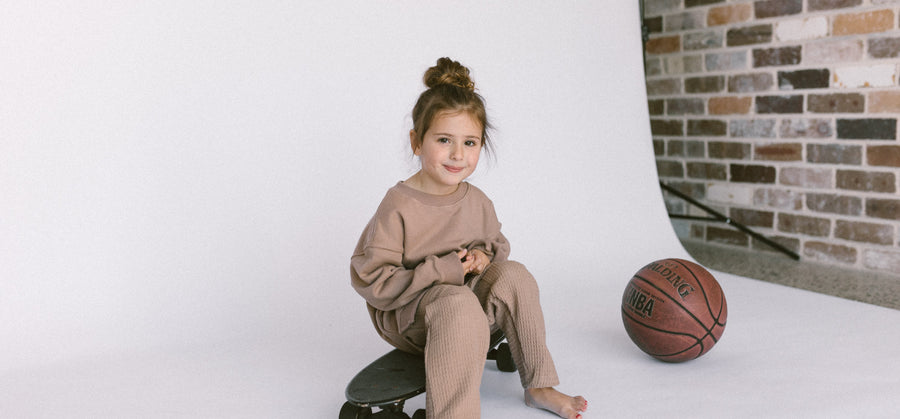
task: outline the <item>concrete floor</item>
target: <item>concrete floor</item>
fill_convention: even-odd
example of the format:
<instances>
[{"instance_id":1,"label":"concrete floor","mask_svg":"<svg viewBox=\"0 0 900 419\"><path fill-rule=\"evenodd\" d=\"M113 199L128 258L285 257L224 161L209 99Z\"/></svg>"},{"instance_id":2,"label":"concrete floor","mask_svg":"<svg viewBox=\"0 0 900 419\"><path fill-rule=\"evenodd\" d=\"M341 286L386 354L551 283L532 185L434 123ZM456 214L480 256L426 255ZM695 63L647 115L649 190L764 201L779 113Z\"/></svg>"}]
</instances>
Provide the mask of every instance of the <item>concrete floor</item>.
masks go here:
<instances>
[{"instance_id":1,"label":"concrete floor","mask_svg":"<svg viewBox=\"0 0 900 419\"><path fill-rule=\"evenodd\" d=\"M738 275L848 299L900 310L900 275L893 275L860 271L810 262L796 261L777 253L754 251L721 246L702 242L686 240L682 242L687 251L699 262L708 268Z\"/></svg>"}]
</instances>

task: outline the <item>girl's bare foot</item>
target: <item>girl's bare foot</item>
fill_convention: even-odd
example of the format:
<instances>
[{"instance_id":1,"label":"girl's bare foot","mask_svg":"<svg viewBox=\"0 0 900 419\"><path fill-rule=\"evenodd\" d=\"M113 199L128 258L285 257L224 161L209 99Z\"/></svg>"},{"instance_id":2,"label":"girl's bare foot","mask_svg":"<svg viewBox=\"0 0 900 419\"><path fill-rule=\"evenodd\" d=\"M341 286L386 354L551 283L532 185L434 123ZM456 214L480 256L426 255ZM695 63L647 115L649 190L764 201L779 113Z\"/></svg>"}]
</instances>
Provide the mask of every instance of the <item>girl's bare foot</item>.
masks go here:
<instances>
[{"instance_id":1,"label":"girl's bare foot","mask_svg":"<svg viewBox=\"0 0 900 419\"><path fill-rule=\"evenodd\" d=\"M531 388L525 390L525 402L527 406L547 410L567 419L581 419L580 412L584 412L587 408L587 402L583 397L579 396L571 397L560 392L551 387L544 388Z\"/></svg>"}]
</instances>

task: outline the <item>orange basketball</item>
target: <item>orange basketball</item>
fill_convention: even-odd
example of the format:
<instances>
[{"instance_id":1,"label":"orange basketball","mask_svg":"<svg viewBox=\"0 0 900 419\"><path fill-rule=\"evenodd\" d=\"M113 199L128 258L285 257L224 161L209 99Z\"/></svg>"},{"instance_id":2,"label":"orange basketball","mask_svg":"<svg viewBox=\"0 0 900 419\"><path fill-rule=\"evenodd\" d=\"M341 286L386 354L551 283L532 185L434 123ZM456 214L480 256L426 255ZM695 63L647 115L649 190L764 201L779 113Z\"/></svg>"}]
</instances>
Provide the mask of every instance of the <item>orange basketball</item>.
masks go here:
<instances>
[{"instance_id":1,"label":"orange basketball","mask_svg":"<svg viewBox=\"0 0 900 419\"><path fill-rule=\"evenodd\" d=\"M703 267L690 261L670 258L652 262L640 269L629 282L624 293L622 303L622 316L625 328L632 341L642 350L657 359L668 362L681 362L697 358L709 351L719 340L724 332L727 316L727 306L724 294L717 280Z\"/></svg>"}]
</instances>

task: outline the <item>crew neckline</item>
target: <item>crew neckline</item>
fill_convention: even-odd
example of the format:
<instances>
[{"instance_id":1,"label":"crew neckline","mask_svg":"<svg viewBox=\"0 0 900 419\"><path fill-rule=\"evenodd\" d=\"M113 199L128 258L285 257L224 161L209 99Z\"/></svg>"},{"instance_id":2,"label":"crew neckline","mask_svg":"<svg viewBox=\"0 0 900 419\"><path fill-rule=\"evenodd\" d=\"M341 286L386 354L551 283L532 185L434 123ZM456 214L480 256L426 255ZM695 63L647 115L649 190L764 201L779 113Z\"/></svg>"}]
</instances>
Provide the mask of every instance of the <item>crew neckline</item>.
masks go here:
<instances>
[{"instance_id":1,"label":"crew neckline","mask_svg":"<svg viewBox=\"0 0 900 419\"><path fill-rule=\"evenodd\" d=\"M416 189L406 184L402 181L398 181L397 186L398 190L410 196L426 205L437 206L451 205L459 201L467 194L469 187L469 182L461 182L455 192L445 195L436 195L427 193Z\"/></svg>"}]
</instances>

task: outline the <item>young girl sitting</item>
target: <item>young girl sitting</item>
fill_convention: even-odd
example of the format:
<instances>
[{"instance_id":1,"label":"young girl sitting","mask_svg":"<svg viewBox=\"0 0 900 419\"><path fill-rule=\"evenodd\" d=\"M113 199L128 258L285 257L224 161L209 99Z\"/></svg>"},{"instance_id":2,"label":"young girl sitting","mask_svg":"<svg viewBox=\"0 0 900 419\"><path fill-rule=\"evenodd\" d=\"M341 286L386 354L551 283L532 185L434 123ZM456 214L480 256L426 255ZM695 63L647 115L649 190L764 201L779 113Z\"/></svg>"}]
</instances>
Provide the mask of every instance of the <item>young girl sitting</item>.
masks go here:
<instances>
[{"instance_id":1,"label":"young girl sitting","mask_svg":"<svg viewBox=\"0 0 900 419\"><path fill-rule=\"evenodd\" d=\"M528 406L548 410L568 419L579 418L588 405L585 398L568 396L552 388L560 383L545 341L544 321L536 281L523 265L508 259L510 249L491 202L483 192L464 180L475 171L482 148L491 148L487 133L489 126L482 97L476 93L467 67L443 57L423 75L427 90L421 94L412 112L411 148L422 164L419 172L390 188L362 234L351 259L351 285L365 299L376 330L391 345L412 353L424 353L426 373L426 411L428 418L480 418L480 385L491 331L501 329L506 336L525 391L524 398Z\"/></svg>"}]
</instances>

